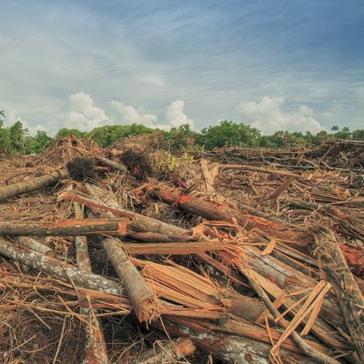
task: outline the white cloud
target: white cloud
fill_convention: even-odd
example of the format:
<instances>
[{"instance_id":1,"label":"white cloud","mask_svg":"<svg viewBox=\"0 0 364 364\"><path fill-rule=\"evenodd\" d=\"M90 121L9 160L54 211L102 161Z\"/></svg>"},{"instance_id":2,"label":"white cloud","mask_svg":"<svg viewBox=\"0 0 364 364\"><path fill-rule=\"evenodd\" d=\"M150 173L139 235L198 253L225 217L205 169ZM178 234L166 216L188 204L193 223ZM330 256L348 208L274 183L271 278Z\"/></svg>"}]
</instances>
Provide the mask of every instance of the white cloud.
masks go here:
<instances>
[{"instance_id":1,"label":"white cloud","mask_svg":"<svg viewBox=\"0 0 364 364\"><path fill-rule=\"evenodd\" d=\"M239 114L244 118L243 121L247 122L252 126L260 130L265 134L271 134L278 130L286 130L291 132L296 131L308 131L315 133L323 130L323 128L313 115L313 110L305 105L300 106L296 111L288 112L281 110L286 100L282 97L272 97L264 96L260 102L242 102L238 104L236 108Z\"/></svg>"},{"instance_id":2,"label":"white cloud","mask_svg":"<svg viewBox=\"0 0 364 364\"><path fill-rule=\"evenodd\" d=\"M176 127L180 126L184 124L189 124L192 128L193 124L193 120L188 118L188 117L184 112L184 101L182 100L177 100L173 102L167 107L167 108L165 116L166 118L167 123L172 127Z\"/></svg>"},{"instance_id":3,"label":"white cloud","mask_svg":"<svg viewBox=\"0 0 364 364\"><path fill-rule=\"evenodd\" d=\"M158 117L153 114L146 114L141 111L130 105L127 105L123 102L116 101L112 101L111 104L117 111L121 116L123 122L129 124L136 123L144 125L148 127L155 127L158 121Z\"/></svg>"},{"instance_id":4,"label":"white cloud","mask_svg":"<svg viewBox=\"0 0 364 364\"><path fill-rule=\"evenodd\" d=\"M169 105L166 110L165 115L165 122L163 123L159 122L157 115L153 114L148 114L141 110L136 108L133 106L125 104L124 102L114 101L111 102L112 105L122 117L122 122L128 124L133 123L137 123L153 128L157 128L165 130L168 130L172 127L177 127L186 123L193 126L193 122L184 112L184 100L176 100Z\"/></svg>"},{"instance_id":5,"label":"white cloud","mask_svg":"<svg viewBox=\"0 0 364 364\"><path fill-rule=\"evenodd\" d=\"M64 123L65 127L70 128L76 128L82 131L88 131L96 127L102 126L111 123L111 121L103 109L96 107L93 100L89 94L82 92L69 96L70 111L67 115Z\"/></svg>"}]
</instances>

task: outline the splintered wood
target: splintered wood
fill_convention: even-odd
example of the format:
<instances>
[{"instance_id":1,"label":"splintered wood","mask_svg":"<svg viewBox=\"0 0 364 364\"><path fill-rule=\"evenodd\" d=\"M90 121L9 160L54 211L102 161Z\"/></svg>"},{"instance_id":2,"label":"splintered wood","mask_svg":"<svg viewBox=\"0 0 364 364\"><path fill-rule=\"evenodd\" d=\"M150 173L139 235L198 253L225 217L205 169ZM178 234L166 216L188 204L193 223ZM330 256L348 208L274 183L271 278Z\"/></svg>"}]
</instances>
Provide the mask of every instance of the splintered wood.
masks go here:
<instances>
[{"instance_id":1,"label":"splintered wood","mask_svg":"<svg viewBox=\"0 0 364 364\"><path fill-rule=\"evenodd\" d=\"M166 151L145 149L129 142L116 144L111 150L102 150L90 141L72 137L58 140L28 168L22 158L17 157L19 171L15 171L8 159L0 161L0 295L0 362L73 363L211 363L217 360L233 363L364 363L364 250L363 246L364 194L363 143L340 141L312 149L282 150L236 148L202 153L195 151L188 155L173 155ZM92 174L73 170L79 165L83 167L82 158L92 162ZM72 165L75 181L64 169L76 156L78 161ZM135 171L143 171L143 179Z\"/></svg>"}]
</instances>

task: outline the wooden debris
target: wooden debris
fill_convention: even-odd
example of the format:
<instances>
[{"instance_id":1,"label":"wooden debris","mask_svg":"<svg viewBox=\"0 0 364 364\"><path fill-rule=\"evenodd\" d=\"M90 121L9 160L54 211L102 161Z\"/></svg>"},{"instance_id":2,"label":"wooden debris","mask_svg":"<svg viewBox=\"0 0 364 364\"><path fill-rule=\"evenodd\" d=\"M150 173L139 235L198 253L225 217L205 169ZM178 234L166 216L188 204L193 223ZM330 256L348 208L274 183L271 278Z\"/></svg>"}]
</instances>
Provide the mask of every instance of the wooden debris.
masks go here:
<instances>
[{"instance_id":1,"label":"wooden debris","mask_svg":"<svg viewBox=\"0 0 364 364\"><path fill-rule=\"evenodd\" d=\"M64 171L57 171L41 177L37 177L32 180L22 182L2 187L0 187L0 201L2 201L12 197L31 192L38 190L56 183L61 179L66 177L67 173Z\"/></svg>"}]
</instances>

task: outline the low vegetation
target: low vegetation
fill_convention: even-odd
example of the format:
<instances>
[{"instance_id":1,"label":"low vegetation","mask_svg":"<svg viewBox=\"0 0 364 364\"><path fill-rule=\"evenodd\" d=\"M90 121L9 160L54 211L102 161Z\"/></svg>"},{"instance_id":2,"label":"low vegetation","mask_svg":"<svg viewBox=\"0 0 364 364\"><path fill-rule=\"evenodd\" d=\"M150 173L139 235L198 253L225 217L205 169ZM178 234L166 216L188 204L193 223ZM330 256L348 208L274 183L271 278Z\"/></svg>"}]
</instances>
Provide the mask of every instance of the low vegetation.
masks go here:
<instances>
[{"instance_id":1,"label":"low vegetation","mask_svg":"<svg viewBox=\"0 0 364 364\"><path fill-rule=\"evenodd\" d=\"M225 120L216 125L210 126L198 132L191 129L189 125L183 125L177 128L173 128L169 131L149 128L140 124L122 125L109 125L96 128L87 133L76 129L61 128L54 138L59 138L71 135L79 137L93 139L100 147L108 147L122 138L153 133L163 133L167 148L174 150L181 150L193 146L200 149L211 150L217 147L231 146L246 147L260 147L279 148L287 146L294 147L302 145L318 145L328 140L345 139L364 140L364 129L352 131L346 127L340 129L334 125L330 132L322 131L316 134L298 132L278 131L271 135L264 135L257 129L245 124ZM8 154L23 154L40 153L52 143L53 139L44 131L37 131L36 136L31 136L20 120L8 127L3 126L5 115L1 110L0 115L0 152Z\"/></svg>"}]
</instances>

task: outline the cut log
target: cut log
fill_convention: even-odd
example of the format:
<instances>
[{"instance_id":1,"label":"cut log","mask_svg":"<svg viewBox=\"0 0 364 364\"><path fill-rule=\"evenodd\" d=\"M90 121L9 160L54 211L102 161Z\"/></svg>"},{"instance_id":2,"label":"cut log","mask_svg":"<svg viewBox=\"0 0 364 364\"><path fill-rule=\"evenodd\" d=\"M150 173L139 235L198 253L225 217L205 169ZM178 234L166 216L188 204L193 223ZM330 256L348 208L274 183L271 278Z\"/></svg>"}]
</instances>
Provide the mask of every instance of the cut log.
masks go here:
<instances>
[{"instance_id":1,"label":"cut log","mask_svg":"<svg viewBox=\"0 0 364 364\"><path fill-rule=\"evenodd\" d=\"M193 344L192 340L188 338L181 338L171 342L161 347L156 347L140 354L137 359L133 360L130 364L146 364L175 363L182 359L186 358L194 353L196 348Z\"/></svg>"},{"instance_id":2,"label":"cut log","mask_svg":"<svg viewBox=\"0 0 364 364\"><path fill-rule=\"evenodd\" d=\"M19 236L17 239L22 247L24 247L39 253L55 258L56 256L55 252L50 248L46 245L41 243L34 239L26 236Z\"/></svg>"},{"instance_id":3,"label":"cut log","mask_svg":"<svg viewBox=\"0 0 364 364\"><path fill-rule=\"evenodd\" d=\"M130 261L127 255L122 248L118 246L118 242L116 239L108 238L103 240L103 246L107 255L120 279L130 300L139 321L150 321L158 316L157 314L158 308L158 302L155 294L136 268Z\"/></svg>"},{"instance_id":4,"label":"cut log","mask_svg":"<svg viewBox=\"0 0 364 364\"><path fill-rule=\"evenodd\" d=\"M98 219L76 220L59 220L51 223L35 222L22 223L8 222L0 222L0 236L66 236L89 235L102 235L125 236L127 232L129 221L128 219Z\"/></svg>"},{"instance_id":5,"label":"cut log","mask_svg":"<svg viewBox=\"0 0 364 364\"><path fill-rule=\"evenodd\" d=\"M322 268L327 274L328 279L334 286L346 327L351 337L359 359L357 362L364 363L364 297L353 275L350 270L343 254L333 233L328 229L320 227L314 232L315 241L312 247L312 255L320 260L322 264Z\"/></svg>"},{"instance_id":6,"label":"cut log","mask_svg":"<svg viewBox=\"0 0 364 364\"><path fill-rule=\"evenodd\" d=\"M191 325L187 326L180 321L171 322L169 321L164 321L163 326L159 324L159 328L164 331L166 330L170 335L186 336L190 337L196 346L205 351L229 363L242 364L252 363L259 364L271 364L269 357L271 345L244 337L215 333L208 330L202 325ZM304 364L314 363L310 358L282 349L280 353L280 357L284 363L291 363L295 361ZM158 324L154 323L155 327Z\"/></svg>"},{"instance_id":7,"label":"cut log","mask_svg":"<svg viewBox=\"0 0 364 364\"><path fill-rule=\"evenodd\" d=\"M16 260L38 271L51 275L51 276L68 282L72 281L77 286L95 290L99 290L116 295L121 296L123 295L124 291L121 284L93 273L86 272L69 265L62 265L58 260L27 249L17 247L12 243L4 238L0 238L0 254L12 259Z\"/></svg>"},{"instance_id":8,"label":"cut log","mask_svg":"<svg viewBox=\"0 0 364 364\"><path fill-rule=\"evenodd\" d=\"M203 200L190 195L185 195L175 191L160 183L158 186L146 187L153 195L159 198L163 201L177 206L190 213L201 216L209 220L222 221L231 221L235 220L243 227L248 230L260 231L269 238L275 237L285 241L294 243L297 245L305 245L309 237L308 234L287 228L284 224L274 221L270 221L264 218L252 215L229 206L212 201Z\"/></svg>"},{"instance_id":9,"label":"cut log","mask_svg":"<svg viewBox=\"0 0 364 364\"><path fill-rule=\"evenodd\" d=\"M31 180L10 185L6 186L0 188L0 201L2 201L15 196L26 193L35 191L56 183L61 179L67 177L67 172L63 170L57 171L47 175L35 178Z\"/></svg>"},{"instance_id":10,"label":"cut log","mask_svg":"<svg viewBox=\"0 0 364 364\"><path fill-rule=\"evenodd\" d=\"M91 305L88 307L81 307L80 312L88 316L88 325L85 326L86 337L85 350L85 364L107 364L109 363L103 331L100 323L96 316L96 312L93 310ZM76 236L75 240L76 258L78 267L82 270L88 272L92 272L91 267L88 250L88 244L86 236ZM78 203L74 203L75 219L83 219L83 212L80 205Z\"/></svg>"},{"instance_id":11,"label":"cut log","mask_svg":"<svg viewBox=\"0 0 364 364\"><path fill-rule=\"evenodd\" d=\"M60 194L59 199L66 200L76 201L86 206L96 213L110 213L117 217L130 219L128 236L138 240L151 241L185 241L192 238L192 233L189 231L167 223L127 210L121 209L117 202L113 202L107 191L105 191L97 187L88 184L87 187L93 198L85 197L67 192Z\"/></svg>"}]
</instances>

